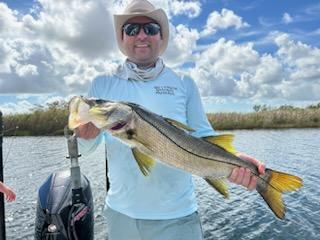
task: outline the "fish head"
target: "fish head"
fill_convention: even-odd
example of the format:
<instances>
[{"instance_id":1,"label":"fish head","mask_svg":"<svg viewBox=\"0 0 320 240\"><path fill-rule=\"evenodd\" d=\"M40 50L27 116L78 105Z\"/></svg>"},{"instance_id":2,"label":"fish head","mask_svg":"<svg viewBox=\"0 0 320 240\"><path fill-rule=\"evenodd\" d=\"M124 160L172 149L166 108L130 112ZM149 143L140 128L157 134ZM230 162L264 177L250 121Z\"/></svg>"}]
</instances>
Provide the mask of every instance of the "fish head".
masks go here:
<instances>
[{"instance_id":1,"label":"fish head","mask_svg":"<svg viewBox=\"0 0 320 240\"><path fill-rule=\"evenodd\" d=\"M89 112L93 119L92 121L98 128L102 128L112 133L118 132L122 132L127 130L131 124L132 120L133 112L132 108L124 103L108 101L100 102L100 99L95 105L90 108Z\"/></svg>"},{"instance_id":2,"label":"fish head","mask_svg":"<svg viewBox=\"0 0 320 240\"><path fill-rule=\"evenodd\" d=\"M113 133L116 132L125 131L130 125L132 121L132 117L133 111L131 107L124 103L106 100L90 98L81 97L78 96L71 99L69 105L69 128L74 129L79 126L87 123L91 122L98 128L106 130Z\"/></svg>"}]
</instances>

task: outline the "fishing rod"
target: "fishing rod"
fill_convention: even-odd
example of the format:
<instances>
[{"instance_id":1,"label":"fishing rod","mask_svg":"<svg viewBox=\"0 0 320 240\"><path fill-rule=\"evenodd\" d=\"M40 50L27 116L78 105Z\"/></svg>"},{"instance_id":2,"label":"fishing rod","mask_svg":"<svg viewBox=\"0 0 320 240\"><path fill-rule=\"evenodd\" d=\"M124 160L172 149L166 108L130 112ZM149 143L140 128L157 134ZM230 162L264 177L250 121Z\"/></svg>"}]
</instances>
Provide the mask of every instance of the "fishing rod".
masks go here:
<instances>
[{"instance_id":1,"label":"fishing rod","mask_svg":"<svg viewBox=\"0 0 320 240\"><path fill-rule=\"evenodd\" d=\"M0 240L4 240L6 239L5 222L5 211L4 200L4 196L2 193L0 196ZM3 117L1 110L0 111L0 181L4 182L3 181L3 147L2 149L3 143L3 122L2 115Z\"/></svg>"}]
</instances>

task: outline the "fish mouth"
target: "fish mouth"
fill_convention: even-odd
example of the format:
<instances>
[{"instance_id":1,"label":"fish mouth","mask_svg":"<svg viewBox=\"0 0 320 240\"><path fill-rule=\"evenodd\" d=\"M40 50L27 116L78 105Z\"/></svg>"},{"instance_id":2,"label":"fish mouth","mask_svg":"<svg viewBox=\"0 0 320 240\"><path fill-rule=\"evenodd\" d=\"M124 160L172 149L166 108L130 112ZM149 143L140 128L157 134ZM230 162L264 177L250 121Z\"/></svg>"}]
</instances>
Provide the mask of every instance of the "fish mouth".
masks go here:
<instances>
[{"instance_id":1,"label":"fish mouth","mask_svg":"<svg viewBox=\"0 0 320 240\"><path fill-rule=\"evenodd\" d=\"M122 121L124 122L119 122L113 125L110 129L114 131L120 130L121 129L127 125L127 122L126 122Z\"/></svg>"}]
</instances>

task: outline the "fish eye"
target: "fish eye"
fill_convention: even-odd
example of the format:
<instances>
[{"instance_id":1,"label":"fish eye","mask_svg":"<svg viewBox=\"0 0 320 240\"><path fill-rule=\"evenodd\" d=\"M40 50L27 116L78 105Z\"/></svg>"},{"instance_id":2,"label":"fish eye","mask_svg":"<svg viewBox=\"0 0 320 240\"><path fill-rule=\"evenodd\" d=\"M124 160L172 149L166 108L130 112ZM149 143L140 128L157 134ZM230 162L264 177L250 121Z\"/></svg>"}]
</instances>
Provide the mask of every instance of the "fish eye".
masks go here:
<instances>
[{"instance_id":1,"label":"fish eye","mask_svg":"<svg viewBox=\"0 0 320 240\"><path fill-rule=\"evenodd\" d=\"M98 104L101 104L105 102L105 100L99 99L98 99L94 101Z\"/></svg>"}]
</instances>

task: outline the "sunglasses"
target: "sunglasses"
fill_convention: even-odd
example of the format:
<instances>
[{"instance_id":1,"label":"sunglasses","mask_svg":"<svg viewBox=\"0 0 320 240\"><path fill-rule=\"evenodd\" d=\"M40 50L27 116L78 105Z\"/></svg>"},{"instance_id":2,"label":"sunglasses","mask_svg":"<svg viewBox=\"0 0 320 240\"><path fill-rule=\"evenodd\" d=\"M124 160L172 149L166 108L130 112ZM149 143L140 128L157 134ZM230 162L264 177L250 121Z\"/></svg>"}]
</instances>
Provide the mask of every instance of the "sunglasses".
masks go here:
<instances>
[{"instance_id":1,"label":"sunglasses","mask_svg":"<svg viewBox=\"0 0 320 240\"><path fill-rule=\"evenodd\" d=\"M146 35L151 36L153 36L159 33L161 28L159 24L155 23L146 23L142 24L138 23L128 23L123 26L123 31L129 36L135 36L139 34L141 27L142 27Z\"/></svg>"}]
</instances>

